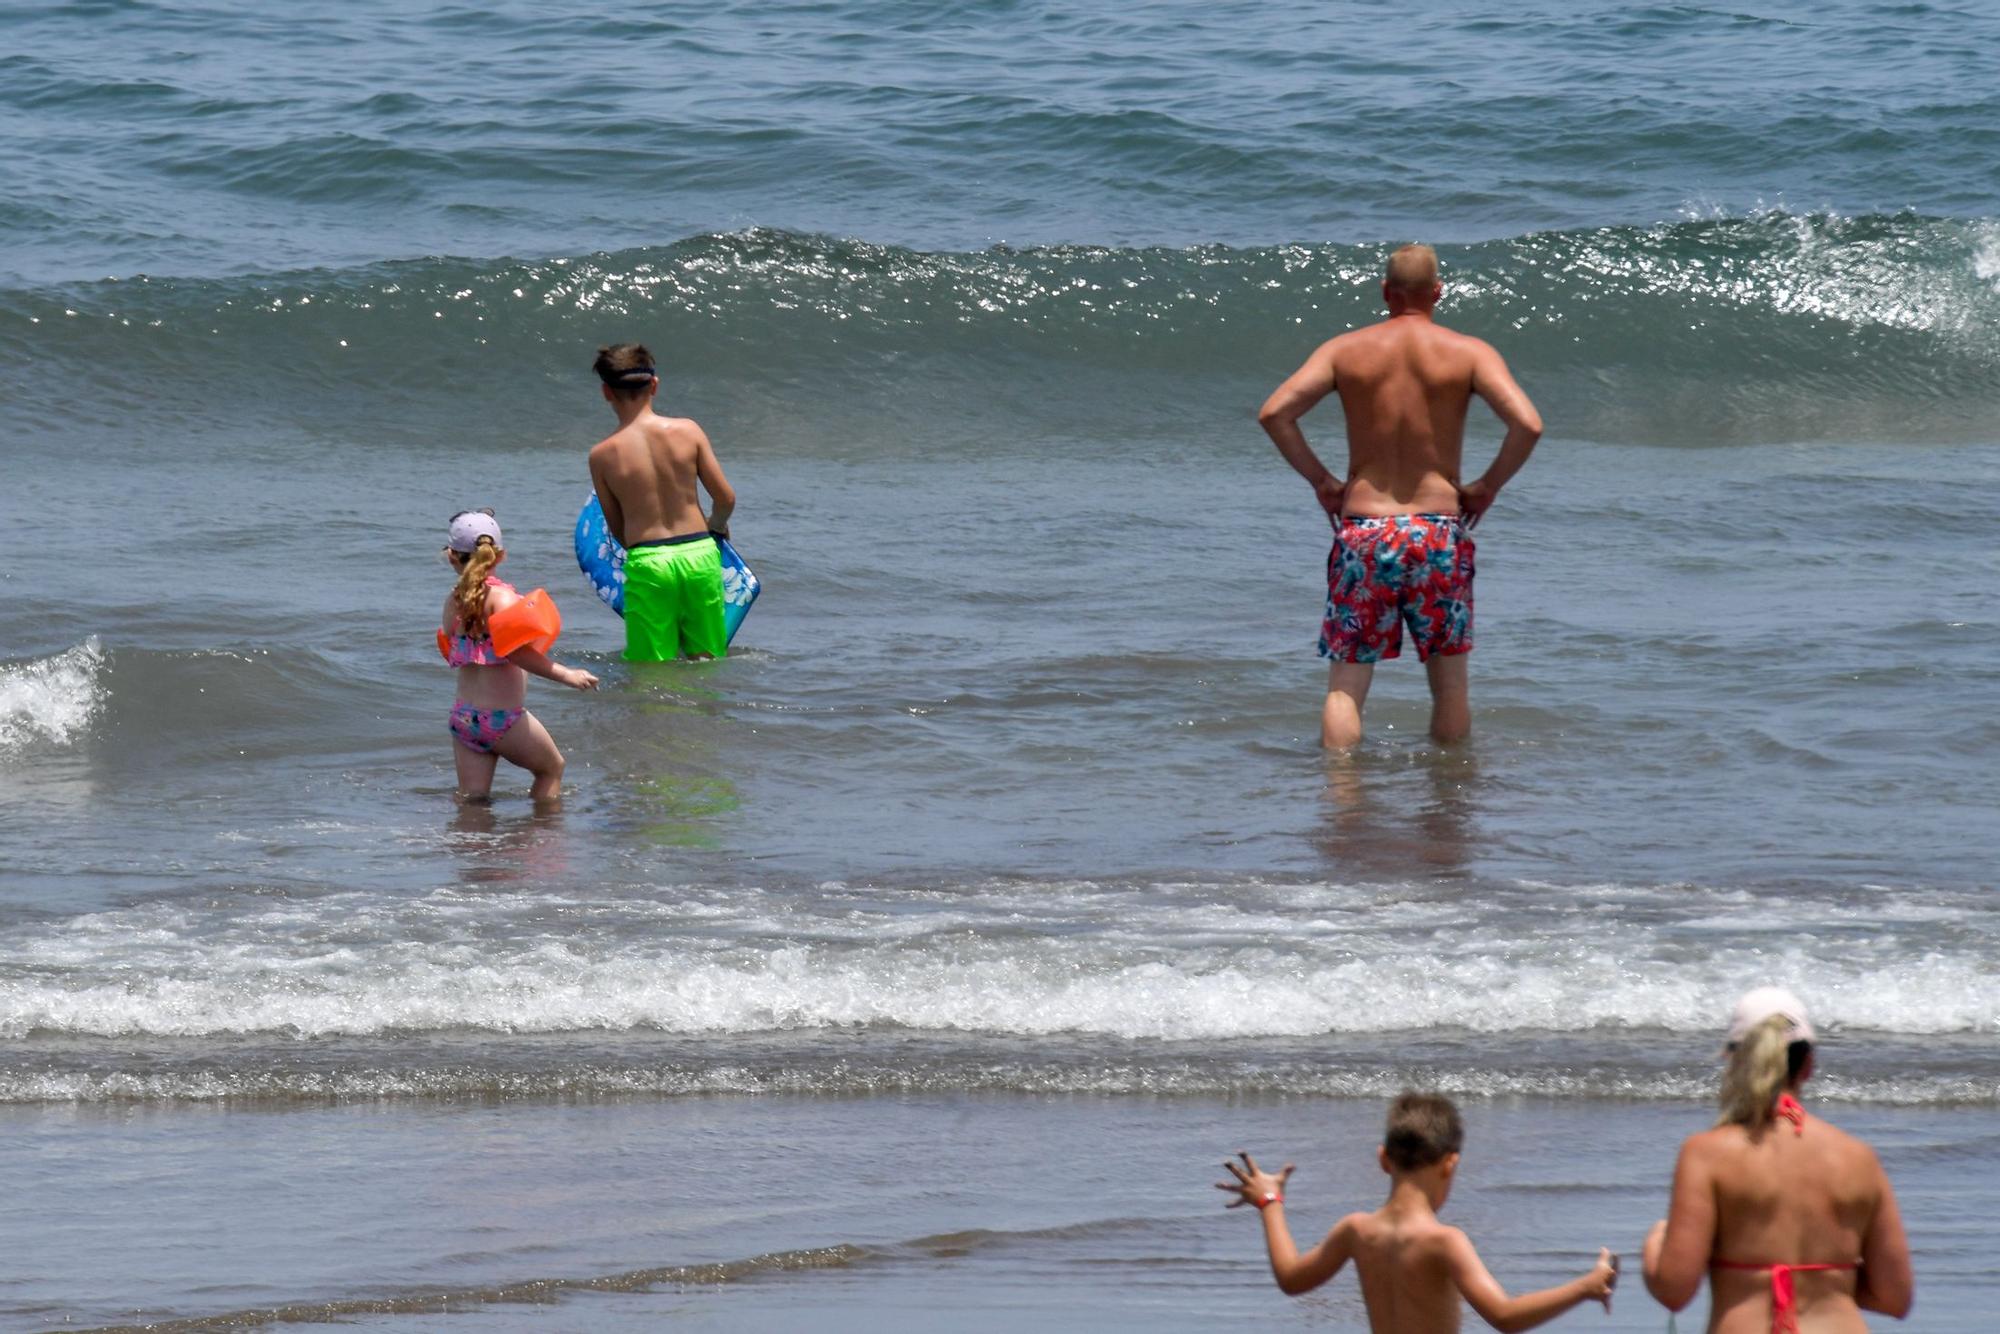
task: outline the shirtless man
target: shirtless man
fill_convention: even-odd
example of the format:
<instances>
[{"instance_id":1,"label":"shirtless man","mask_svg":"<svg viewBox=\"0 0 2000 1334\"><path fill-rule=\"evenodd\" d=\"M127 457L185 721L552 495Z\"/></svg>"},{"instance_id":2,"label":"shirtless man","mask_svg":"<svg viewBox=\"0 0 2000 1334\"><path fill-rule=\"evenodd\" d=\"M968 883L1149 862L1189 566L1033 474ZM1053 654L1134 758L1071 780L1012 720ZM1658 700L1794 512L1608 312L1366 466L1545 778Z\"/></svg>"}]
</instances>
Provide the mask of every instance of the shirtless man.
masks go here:
<instances>
[{"instance_id":1,"label":"shirtless man","mask_svg":"<svg viewBox=\"0 0 2000 1334\"><path fill-rule=\"evenodd\" d=\"M1312 485L1335 528L1319 653L1332 661L1322 719L1322 744L1329 749L1348 749L1360 741L1362 711L1377 660L1399 657L1403 624L1409 624L1434 697L1430 733L1441 742L1462 739L1470 729L1466 655L1472 647L1474 545L1469 534L1501 489L1523 467L1542 432L1541 418L1491 345L1433 323L1433 309L1442 291L1435 253L1429 246L1408 245L1391 255L1382 291L1389 318L1323 343L1262 407L1258 419L1287 461ZM1314 455L1299 426L1299 419L1335 390L1344 410L1350 451L1346 478L1338 478ZM1470 397L1483 397L1507 428L1498 456L1479 479L1461 485L1462 438Z\"/></svg>"},{"instance_id":2,"label":"shirtless man","mask_svg":"<svg viewBox=\"0 0 2000 1334\"><path fill-rule=\"evenodd\" d=\"M619 428L589 451L589 470L611 534L626 548L624 606L628 661L670 661L680 657L723 657L727 650L720 555L714 537L726 537L735 499L708 438L694 420L657 416L652 406L659 384L652 354L641 344L620 344L600 349L594 364L605 398L617 415ZM704 518L696 489L697 479L711 500L710 513Z\"/></svg>"},{"instance_id":3,"label":"shirtless man","mask_svg":"<svg viewBox=\"0 0 2000 1334\"><path fill-rule=\"evenodd\" d=\"M1378 1160L1392 1179L1388 1199L1378 1211L1344 1216L1320 1243L1301 1255L1284 1217L1284 1188L1293 1170L1289 1165L1276 1175L1261 1171L1247 1152L1241 1155L1243 1166L1224 1162L1234 1179L1217 1187L1236 1196L1228 1207L1250 1204L1259 1210L1274 1280L1286 1295L1303 1294L1331 1280L1351 1258L1356 1266L1371 1329L1378 1334L1451 1334L1459 1329L1462 1304L1469 1304L1495 1330L1528 1330L1593 1299L1608 1308L1619 1270L1615 1255L1601 1248L1596 1265L1577 1280L1512 1298L1490 1274L1464 1232L1441 1223L1436 1215L1450 1193L1463 1139L1463 1126L1455 1105L1441 1096L1405 1092L1392 1106Z\"/></svg>"}]
</instances>

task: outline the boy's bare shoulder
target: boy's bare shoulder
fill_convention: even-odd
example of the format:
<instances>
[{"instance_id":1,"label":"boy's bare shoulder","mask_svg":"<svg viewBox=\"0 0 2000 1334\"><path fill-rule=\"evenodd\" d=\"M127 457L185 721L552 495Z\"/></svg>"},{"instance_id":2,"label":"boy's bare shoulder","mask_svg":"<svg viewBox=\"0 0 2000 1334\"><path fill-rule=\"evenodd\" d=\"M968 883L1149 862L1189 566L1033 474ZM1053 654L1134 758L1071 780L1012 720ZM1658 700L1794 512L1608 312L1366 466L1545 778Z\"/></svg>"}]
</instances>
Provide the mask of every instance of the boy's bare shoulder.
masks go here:
<instances>
[{"instance_id":1,"label":"boy's bare shoulder","mask_svg":"<svg viewBox=\"0 0 2000 1334\"><path fill-rule=\"evenodd\" d=\"M1398 1238L1410 1254L1431 1259L1443 1258L1469 1251L1477 1252L1470 1238L1462 1229L1433 1218L1420 1224L1404 1224Z\"/></svg>"},{"instance_id":2,"label":"boy's bare shoulder","mask_svg":"<svg viewBox=\"0 0 2000 1334\"><path fill-rule=\"evenodd\" d=\"M698 423L690 418L657 416L653 423L655 431L671 438L684 439L701 439L704 434Z\"/></svg>"},{"instance_id":3,"label":"boy's bare shoulder","mask_svg":"<svg viewBox=\"0 0 2000 1334\"><path fill-rule=\"evenodd\" d=\"M1353 1239L1359 1239L1368 1234L1369 1229L1377 1223L1375 1215L1366 1211L1356 1211L1343 1216L1337 1220L1329 1234L1333 1236L1343 1236Z\"/></svg>"},{"instance_id":4,"label":"boy's bare shoulder","mask_svg":"<svg viewBox=\"0 0 2000 1334\"><path fill-rule=\"evenodd\" d=\"M634 437L629 427L623 427L601 440L590 449L589 454L591 461L598 462L604 461L618 452L623 444Z\"/></svg>"}]
</instances>

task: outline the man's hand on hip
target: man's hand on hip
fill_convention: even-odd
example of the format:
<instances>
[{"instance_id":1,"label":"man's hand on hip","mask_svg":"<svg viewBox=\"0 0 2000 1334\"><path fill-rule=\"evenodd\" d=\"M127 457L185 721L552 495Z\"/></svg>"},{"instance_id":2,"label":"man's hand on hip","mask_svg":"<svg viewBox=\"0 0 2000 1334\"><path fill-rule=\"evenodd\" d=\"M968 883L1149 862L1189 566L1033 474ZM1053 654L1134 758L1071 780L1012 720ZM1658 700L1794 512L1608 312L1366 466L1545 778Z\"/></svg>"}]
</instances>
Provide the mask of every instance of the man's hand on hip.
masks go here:
<instances>
[{"instance_id":1,"label":"man's hand on hip","mask_svg":"<svg viewBox=\"0 0 2000 1334\"><path fill-rule=\"evenodd\" d=\"M1480 519L1493 502L1497 495L1497 489L1482 478L1458 487L1461 521L1468 530L1476 526Z\"/></svg>"},{"instance_id":2,"label":"man's hand on hip","mask_svg":"<svg viewBox=\"0 0 2000 1334\"><path fill-rule=\"evenodd\" d=\"M1346 487L1345 483L1329 472L1319 481L1314 484L1315 493L1336 529L1340 525Z\"/></svg>"}]
</instances>

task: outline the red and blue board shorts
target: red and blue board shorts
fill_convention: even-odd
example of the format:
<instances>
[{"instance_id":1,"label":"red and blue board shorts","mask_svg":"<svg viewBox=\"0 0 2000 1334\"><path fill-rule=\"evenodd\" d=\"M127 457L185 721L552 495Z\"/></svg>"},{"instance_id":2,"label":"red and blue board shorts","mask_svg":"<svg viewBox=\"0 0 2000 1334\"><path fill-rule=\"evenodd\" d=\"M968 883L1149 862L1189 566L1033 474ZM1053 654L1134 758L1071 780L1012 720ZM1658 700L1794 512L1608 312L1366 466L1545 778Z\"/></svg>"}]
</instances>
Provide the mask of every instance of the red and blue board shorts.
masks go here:
<instances>
[{"instance_id":1,"label":"red and blue board shorts","mask_svg":"<svg viewBox=\"0 0 2000 1334\"><path fill-rule=\"evenodd\" d=\"M1384 517L1348 516L1341 520L1328 561L1328 597L1319 645L1320 655L1337 661L1366 664L1400 656L1403 627L1407 623L1420 660L1468 652L1472 647L1474 543L1457 514L1416 514Z\"/></svg>"}]
</instances>

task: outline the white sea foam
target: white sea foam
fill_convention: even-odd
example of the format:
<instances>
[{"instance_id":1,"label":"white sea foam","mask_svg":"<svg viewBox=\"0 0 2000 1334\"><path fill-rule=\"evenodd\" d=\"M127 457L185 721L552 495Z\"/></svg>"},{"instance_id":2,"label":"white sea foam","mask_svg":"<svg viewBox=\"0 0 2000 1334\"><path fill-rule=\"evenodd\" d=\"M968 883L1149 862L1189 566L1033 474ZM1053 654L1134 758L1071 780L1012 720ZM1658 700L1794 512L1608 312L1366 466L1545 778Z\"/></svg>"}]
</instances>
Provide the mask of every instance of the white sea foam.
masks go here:
<instances>
[{"instance_id":1,"label":"white sea foam","mask_svg":"<svg viewBox=\"0 0 2000 1334\"><path fill-rule=\"evenodd\" d=\"M1246 1068L1232 1064L1092 1062L1086 1064L861 1062L843 1059L756 1067L720 1062L703 1065L566 1065L524 1070L462 1065L404 1069L287 1070L268 1067L135 1072L0 1071L0 1103L213 1102L252 1100L331 1102L426 1100L472 1097L543 1098L672 1097L720 1094L868 1096L978 1092L1170 1096L1267 1095L1380 1099L1413 1083L1461 1097L1651 1100L1703 1100L1713 1094L1713 1073L1543 1070L1427 1069L1417 1072L1384 1063L1364 1068L1295 1063L1273 1068ZM1815 1082L1814 1094L1821 1101L1922 1106L2000 1104L2000 1082L1990 1077L1897 1075L1858 1080L1831 1077Z\"/></svg>"},{"instance_id":2,"label":"white sea foam","mask_svg":"<svg viewBox=\"0 0 2000 1334\"><path fill-rule=\"evenodd\" d=\"M81 644L51 657L0 667L0 759L35 743L67 744L86 730L102 704L107 690L102 680L106 657L94 635Z\"/></svg>"},{"instance_id":3,"label":"white sea foam","mask_svg":"<svg viewBox=\"0 0 2000 1334\"><path fill-rule=\"evenodd\" d=\"M1972 230L1976 245L1973 257L1974 272L1978 278L2000 293L2000 226L1989 222L1976 225Z\"/></svg>"},{"instance_id":4,"label":"white sea foam","mask_svg":"<svg viewBox=\"0 0 2000 1334\"><path fill-rule=\"evenodd\" d=\"M0 1036L392 1035L451 1032L720 1034L850 1029L1189 1041L1406 1033L1612 1032L1632 1028L1708 1033L1747 984L1776 980L1803 991L1822 1026L1924 1035L2000 1032L2000 994L1991 944L1929 949L1930 925L1887 926L1865 947L1854 946L1850 927L1866 909L1817 906L1826 930L1683 937L1611 913L1516 915L1505 933L1473 905L1443 902L1339 920L1322 912L1284 927L1267 885L1261 905L1118 901L1102 892L1091 910L1035 923L1005 898L986 904L991 914L938 913L928 931L870 932L876 914L822 901L811 915L751 891L678 905L670 897L571 905L562 936L534 926L540 902L444 892L417 901L359 894L262 905L217 922L165 904L74 918L60 931L28 927L0 948ZM1325 890L1302 886L1295 897L1309 904Z\"/></svg>"}]
</instances>

